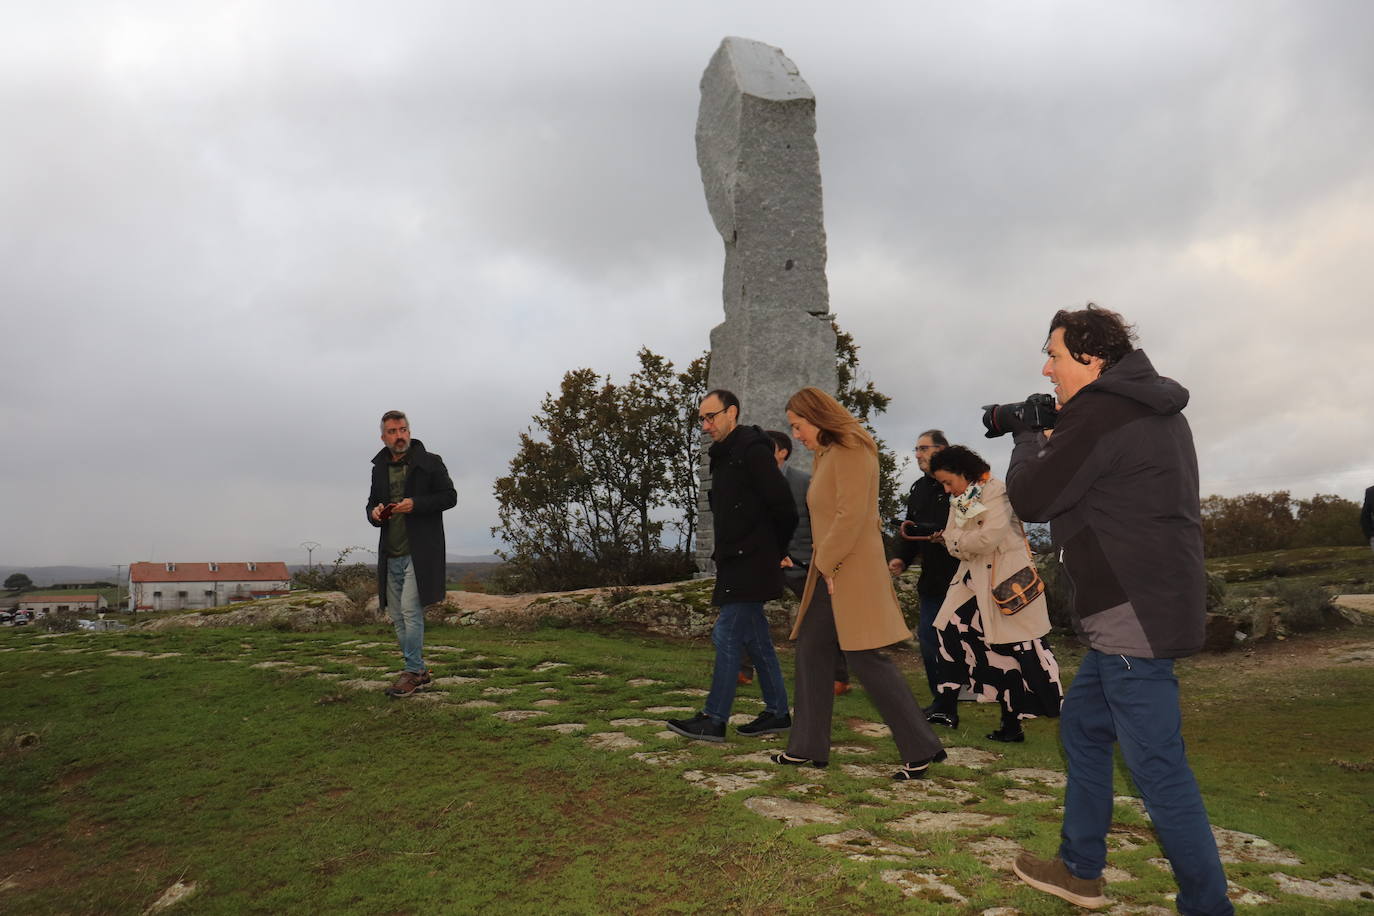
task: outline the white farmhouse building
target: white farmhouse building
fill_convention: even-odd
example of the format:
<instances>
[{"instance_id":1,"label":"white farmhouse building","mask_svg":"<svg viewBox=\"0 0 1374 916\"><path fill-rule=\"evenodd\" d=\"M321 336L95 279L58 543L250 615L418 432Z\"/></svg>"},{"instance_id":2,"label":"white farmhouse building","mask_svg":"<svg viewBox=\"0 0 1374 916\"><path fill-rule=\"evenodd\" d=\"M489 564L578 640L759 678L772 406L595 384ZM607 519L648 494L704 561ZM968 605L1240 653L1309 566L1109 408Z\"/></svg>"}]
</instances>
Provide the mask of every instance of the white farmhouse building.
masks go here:
<instances>
[{"instance_id":1,"label":"white farmhouse building","mask_svg":"<svg viewBox=\"0 0 1374 916\"><path fill-rule=\"evenodd\" d=\"M129 567L130 610L192 610L223 606L233 602L286 594L290 589L290 575L284 562L174 563L134 562Z\"/></svg>"}]
</instances>

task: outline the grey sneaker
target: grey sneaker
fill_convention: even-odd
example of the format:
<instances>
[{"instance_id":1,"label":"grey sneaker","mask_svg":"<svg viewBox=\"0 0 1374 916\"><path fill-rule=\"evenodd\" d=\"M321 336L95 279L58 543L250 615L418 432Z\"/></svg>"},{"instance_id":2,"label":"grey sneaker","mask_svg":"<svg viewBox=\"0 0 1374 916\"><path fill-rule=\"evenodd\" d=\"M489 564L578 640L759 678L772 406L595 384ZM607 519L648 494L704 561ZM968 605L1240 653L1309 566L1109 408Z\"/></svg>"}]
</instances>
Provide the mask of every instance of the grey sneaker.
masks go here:
<instances>
[{"instance_id":1,"label":"grey sneaker","mask_svg":"<svg viewBox=\"0 0 1374 916\"><path fill-rule=\"evenodd\" d=\"M765 711L758 716L750 723L737 727L736 731L742 736L758 736L786 731L791 727L792 721L789 713L778 715Z\"/></svg>"},{"instance_id":2,"label":"grey sneaker","mask_svg":"<svg viewBox=\"0 0 1374 916\"><path fill-rule=\"evenodd\" d=\"M1025 883L1038 890L1055 895L1069 902L1085 908L1096 909L1106 906L1108 901L1104 894L1105 880L1101 877L1089 880L1074 876L1059 857L1049 860L1042 860L1022 852L1013 863L1013 871Z\"/></svg>"}]
</instances>

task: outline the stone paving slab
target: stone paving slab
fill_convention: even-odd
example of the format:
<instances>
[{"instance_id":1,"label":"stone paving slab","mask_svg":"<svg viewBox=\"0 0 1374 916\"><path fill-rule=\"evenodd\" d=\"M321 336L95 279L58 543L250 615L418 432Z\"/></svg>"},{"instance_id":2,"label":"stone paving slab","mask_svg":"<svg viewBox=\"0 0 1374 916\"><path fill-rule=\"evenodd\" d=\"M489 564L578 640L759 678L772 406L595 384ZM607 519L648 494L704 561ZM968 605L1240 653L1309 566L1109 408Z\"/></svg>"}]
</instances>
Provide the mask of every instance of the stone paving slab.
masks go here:
<instances>
[{"instance_id":1,"label":"stone paving slab","mask_svg":"<svg viewBox=\"0 0 1374 916\"><path fill-rule=\"evenodd\" d=\"M458 705L465 708L493 708L499 706L499 704L490 700L479 699L469 700Z\"/></svg>"},{"instance_id":2,"label":"stone paving slab","mask_svg":"<svg viewBox=\"0 0 1374 916\"><path fill-rule=\"evenodd\" d=\"M682 713L693 713L697 711L694 707L673 706L656 706L646 708L644 712L659 714Z\"/></svg>"},{"instance_id":3,"label":"stone paving slab","mask_svg":"<svg viewBox=\"0 0 1374 916\"><path fill-rule=\"evenodd\" d=\"M774 774L765 771L755 770L738 773L720 773L712 774L697 770L690 770L682 774L683 778L689 782L712 791L718 796L722 796L753 787L769 780ZM746 807L752 799L746 801Z\"/></svg>"},{"instance_id":4,"label":"stone paving slab","mask_svg":"<svg viewBox=\"0 0 1374 916\"><path fill-rule=\"evenodd\" d=\"M627 680L626 684L631 687L640 688L650 686L659 685L665 682L649 678L640 677Z\"/></svg>"},{"instance_id":5,"label":"stone paving slab","mask_svg":"<svg viewBox=\"0 0 1374 916\"><path fill-rule=\"evenodd\" d=\"M1374 899L1374 885L1345 874L1314 880L1293 877L1281 872L1275 872L1271 876L1282 892L1329 901L1361 901L1368 903Z\"/></svg>"},{"instance_id":6,"label":"stone paving slab","mask_svg":"<svg viewBox=\"0 0 1374 916\"><path fill-rule=\"evenodd\" d=\"M897 870L886 870L879 875L883 881L896 886L904 896L929 898L935 895L952 903L963 904L968 900L954 888L942 880L942 876L931 873Z\"/></svg>"},{"instance_id":7,"label":"stone paving slab","mask_svg":"<svg viewBox=\"0 0 1374 916\"><path fill-rule=\"evenodd\" d=\"M765 796L756 796L745 799L744 806L759 815L784 822L788 827L793 827L816 823L839 824L845 820L845 815L838 810L817 804L793 801L788 799Z\"/></svg>"},{"instance_id":8,"label":"stone paving slab","mask_svg":"<svg viewBox=\"0 0 1374 916\"><path fill-rule=\"evenodd\" d=\"M503 710L492 714L493 716L504 721L511 722L516 722L544 716L549 714L542 710Z\"/></svg>"},{"instance_id":9,"label":"stone paving slab","mask_svg":"<svg viewBox=\"0 0 1374 916\"><path fill-rule=\"evenodd\" d=\"M890 829L918 833L944 832L987 828L1006 823L1007 817L969 812L947 812L919 811L890 822L886 826Z\"/></svg>"},{"instance_id":10,"label":"stone paving slab","mask_svg":"<svg viewBox=\"0 0 1374 916\"><path fill-rule=\"evenodd\" d=\"M903 861L909 858L927 856L928 852L880 838L863 829L853 829L839 833L816 836L813 841L818 845L846 854L848 858L857 861Z\"/></svg>"},{"instance_id":11,"label":"stone paving slab","mask_svg":"<svg viewBox=\"0 0 1374 916\"><path fill-rule=\"evenodd\" d=\"M948 757L943 763L933 766L958 766L973 769L980 770L996 762L1001 759L1001 755L975 748L955 746L945 746Z\"/></svg>"},{"instance_id":12,"label":"stone paving slab","mask_svg":"<svg viewBox=\"0 0 1374 916\"><path fill-rule=\"evenodd\" d=\"M653 766L667 767L687 762L694 755L688 750L681 751L666 751L642 752L631 754L631 758Z\"/></svg>"},{"instance_id":13,"label":"stone paving slab","mask_svg":"<svg viewBox=\"0 0 1374 916\"><path fill-rule=\"evenodd\" d=\"M1005 776L1022 785L1041 784L1055 788L1066 788L1066 776L1063 772L1037 768L1028 768L1020 767L1001 771L999 775Z\"/></svg>"},{"instance_id":14,"label":"stone paving slab","mask_svg":"<svg viewBox=\"0 0 1374 916\"><path fill-rule=\"evenodd\" d=\"M662 724L662 720L642 718L643 717L629 717L611 720L608 724L619 727L635 727L658 726Z\"/></svg>"},{"instance_id":15,"label":"stone paving slab","mask_svg":"<svg viewBox=\"0 0 1374 916\"><path fill-rule=\"evenodd\" d=\"M461 676L446 676L432 679L434 684L446 687L459 686L481 682L481 678Z\"/></svg>"},{"instance_id":16,"label":"stone paving slab","mask_svg":"<svg viewBox=\"0 0 1374 916\"><path fill-rule=\"evenodd\" d=\"M914 780L894 781L889 779L890 785L866 790L867 794L880 800L898 804L922 804L933 800L958 804L970 803L976 798L974 794L956 786L950 785L932 778Z\"/></svg>"},{"instance_id":17,"label":"stone paving slab","mask_svg":"<svg viewBox=\"0 0 1374 916\"><path fill-rule=\"evenodd\" d=\"M591 734L586 736L587 743L605 750L618 750L635 748L643 746L643 742L639 740L620 732L602 732Z\"/></svg>"}]
</instances>

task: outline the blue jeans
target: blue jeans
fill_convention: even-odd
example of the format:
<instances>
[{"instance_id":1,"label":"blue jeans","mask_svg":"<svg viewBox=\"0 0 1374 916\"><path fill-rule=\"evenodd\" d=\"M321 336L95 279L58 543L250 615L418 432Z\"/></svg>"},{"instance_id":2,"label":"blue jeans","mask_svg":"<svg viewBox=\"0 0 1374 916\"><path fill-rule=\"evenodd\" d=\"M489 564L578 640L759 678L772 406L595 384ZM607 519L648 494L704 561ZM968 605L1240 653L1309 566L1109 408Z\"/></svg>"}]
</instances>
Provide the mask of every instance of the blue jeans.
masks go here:
<instances>
[{"instance_id":1,"label":"blue jeans","mask_svg":"<svg viewBox=\"0 0 1374 916\"><path fill-rule=\"evenodd\" d=\"M747 649L756 669L766 711L777 716L789 713L789 702L780 666L770 634L762 602L741 602L722 605L712 636L716 651L711 688L703 711L719 724L728 721L733 703L741 661L741 648Z\"/></svg>"},{"instance_id":2,"label":"blue jeans","mask_svg":"<svg viewBox=\"0 0 1374 916\"><path fill-rule=\"evenodd\" d=\"M938 698L939 638L933 624L943 603L943 596L919 596L919 617L917 636L927 681L932 699Z\"/></svg>"},{"instance_id":3,"label":"blue jeans","mask_svg":"<svg viewBox=\"0 0 1374 916\"><path fill-rule=\"evenodd\" d=\"M424 628L424 610L421 604L413 565L410 555L387 558L387 610L393 623L404 659L406 672L420 673L425 670L422 655Z\"/></svg>"},{"instance_id":4,"label":"blue jeans","mask_svg":"<svg viewBox=\"0 0 1374 916\"><path fill-rule=\"evenodd\" d=\"M1086 654L1063 703L1060 732L1069 770L1060 856L1073 875L1090 880L1101 875L1106 863L1106 838L1113 815L1113 744L1117 743L1141 795L1179 887L1177 906L1181 914L1229 915L1235 911L1226 895L1227 884L1201 794L1185 755L1177 684L1172 660L1107 655L1090 649Z\"/></svg>"}]
</instances>

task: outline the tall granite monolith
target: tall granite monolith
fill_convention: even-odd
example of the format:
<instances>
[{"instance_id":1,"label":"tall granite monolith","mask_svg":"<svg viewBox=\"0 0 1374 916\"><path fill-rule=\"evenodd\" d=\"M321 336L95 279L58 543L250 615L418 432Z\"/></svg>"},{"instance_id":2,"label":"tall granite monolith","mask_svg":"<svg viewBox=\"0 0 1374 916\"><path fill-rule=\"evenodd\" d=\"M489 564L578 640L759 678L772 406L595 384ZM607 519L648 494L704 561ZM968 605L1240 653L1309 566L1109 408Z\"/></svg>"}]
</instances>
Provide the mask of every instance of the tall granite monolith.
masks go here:
<instances>
[{"instance_id":1,"label":"tall granite monolith","mask_svg":"<svg viewBox=\"0 0 1374 916\"><path fill-rule=\"evenodd\" d=\"M786 431L785 403L795 391L810 384L832 393L837 390L835 339L829 308L819 155L815 138L815 97L793 62L779 49L747 38L725 38L703 73L696 143L708 209L725 247L723 294L725 321L712 330L709 387L733 390L741 399L741 422ZM697 558L703 572L709 571L712 542L710 512L704 496L710 485L704 440ZM799 446L791 460L809 471L812 456Z\"/></svg>"}]
</instances>

